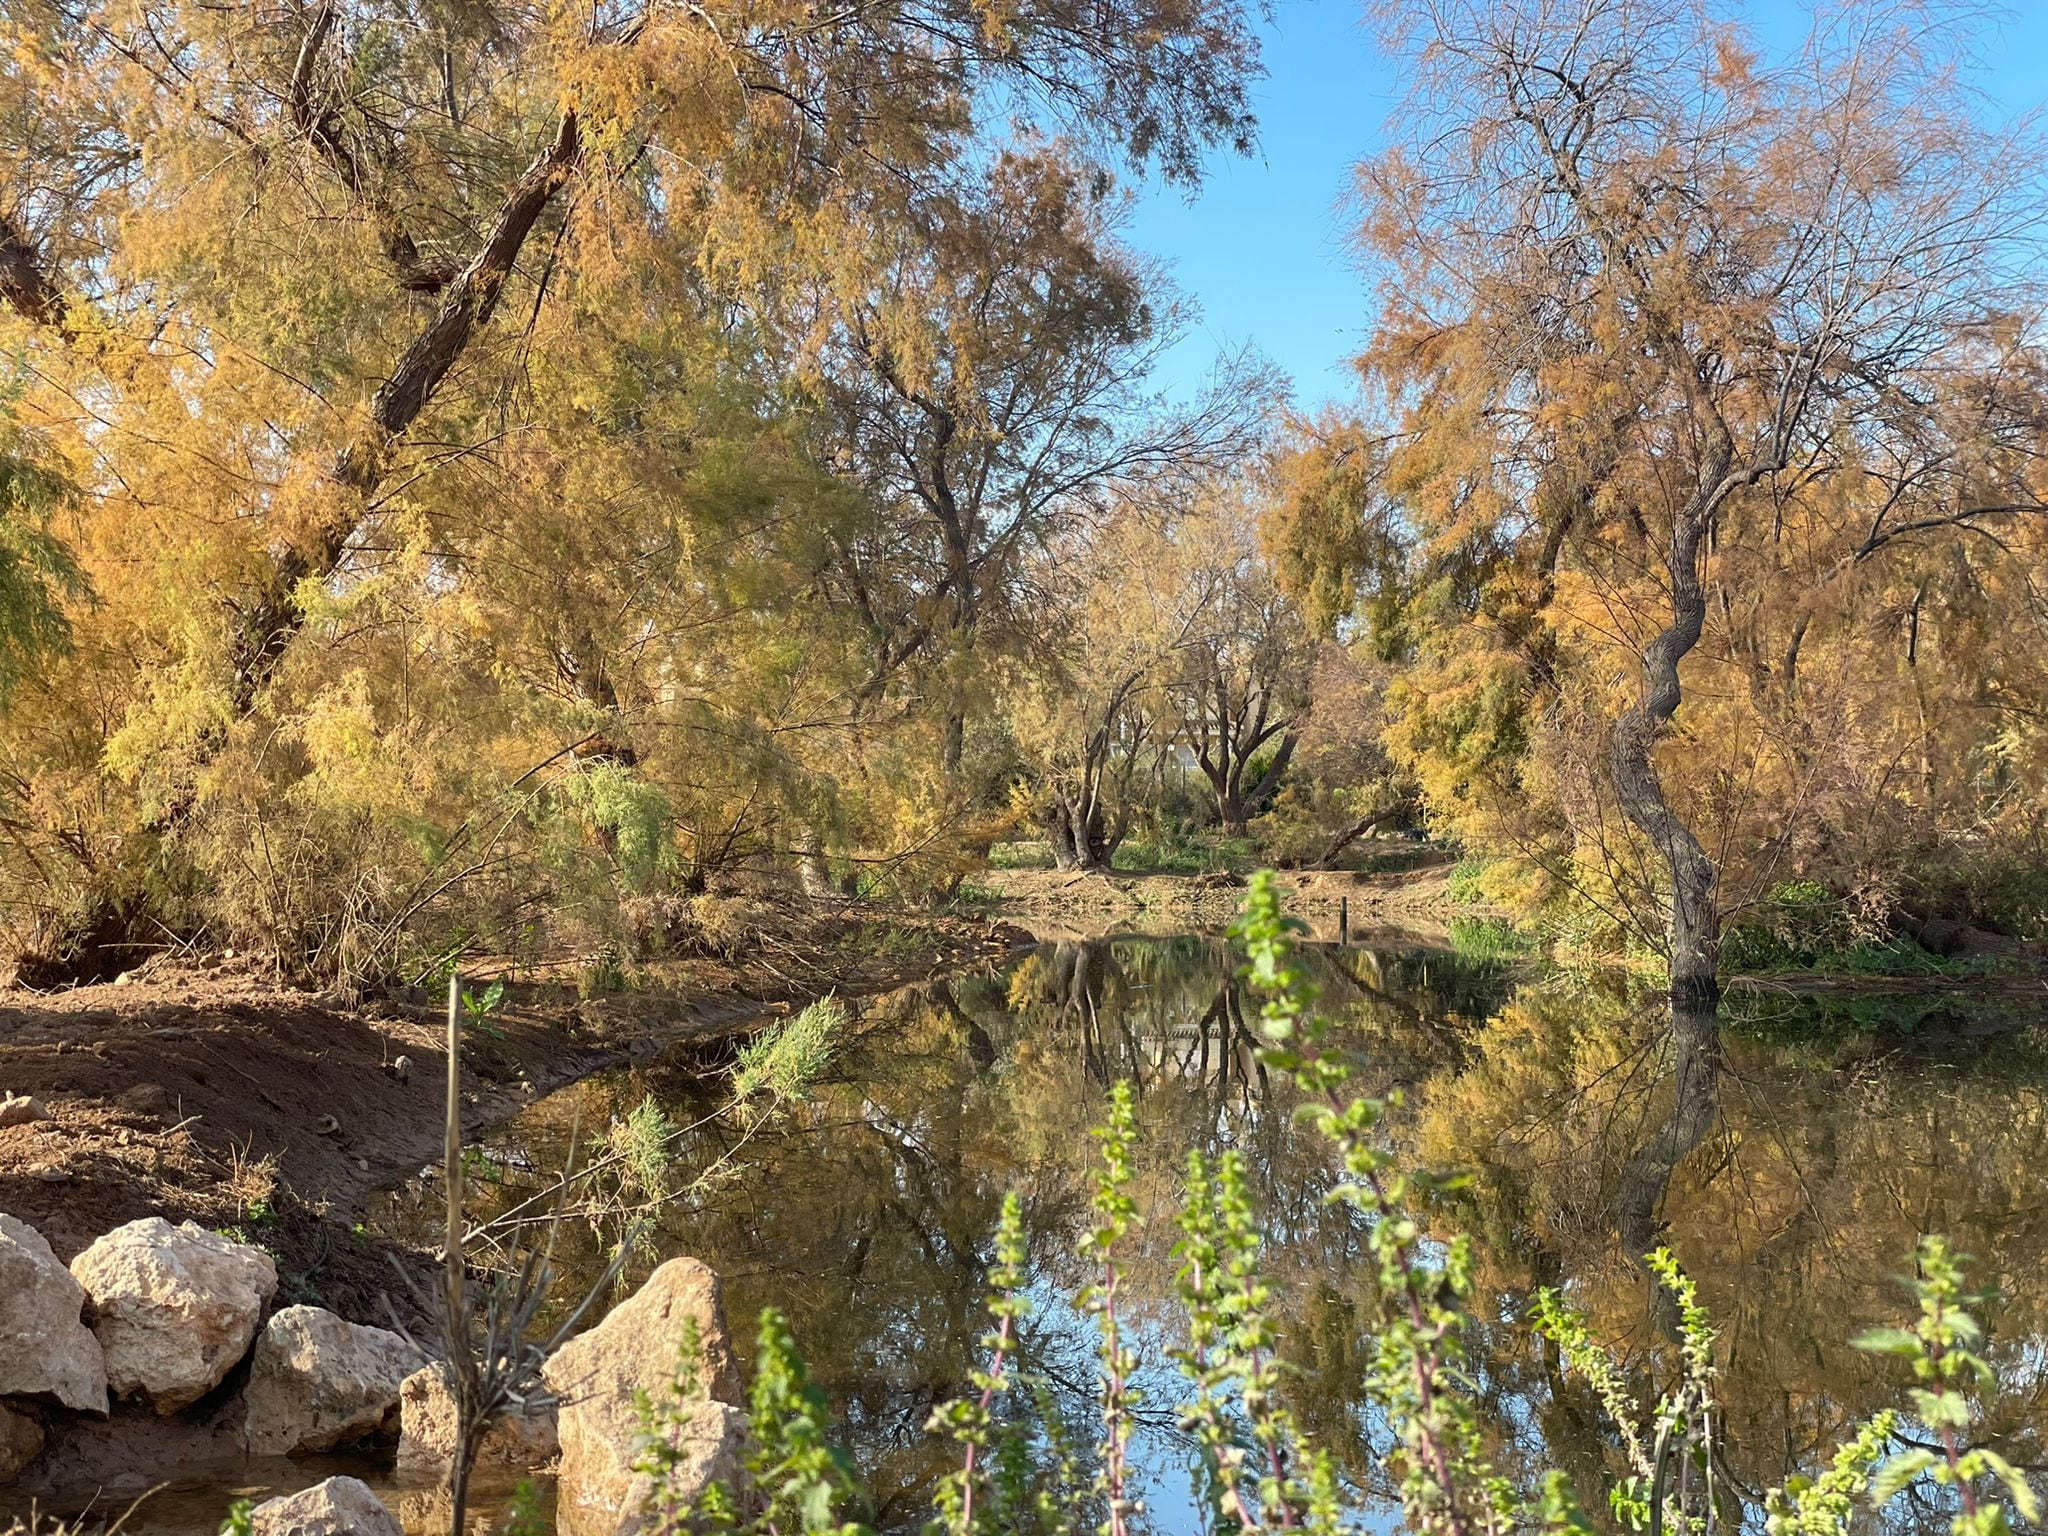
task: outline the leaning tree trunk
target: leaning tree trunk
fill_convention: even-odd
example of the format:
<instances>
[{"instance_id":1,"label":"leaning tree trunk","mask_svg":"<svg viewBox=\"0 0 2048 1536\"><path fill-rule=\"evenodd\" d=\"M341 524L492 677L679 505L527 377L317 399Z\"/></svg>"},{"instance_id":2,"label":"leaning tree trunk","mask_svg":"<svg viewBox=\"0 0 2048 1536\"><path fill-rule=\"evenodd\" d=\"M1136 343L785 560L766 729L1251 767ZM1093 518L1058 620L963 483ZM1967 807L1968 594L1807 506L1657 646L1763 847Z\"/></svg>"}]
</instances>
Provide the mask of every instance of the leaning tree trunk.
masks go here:
<instances>
[{"instance_id":1,"label":"leaning tree trunk","mask_svg":"<svg viewBox=\"0 0 2048 1536\"><path fill-rule=\"evenodd\" d=\"M298 596L304 581L333 578L388 472L388 449L408 432L493 314L529 235L581 162L578 114L571 108L560 116L553 139L512 183L472 261L441 285L438 308L370 399L365 428L326 466L325 477L336 493L327 516L303 539L274 554L254 593L226 605L229 636L225 719L238 723L252 714L306 616ZM119 966L120 958L162 938L146 898L118 879L121 892L101 885L87 893L77 912L17 962L20 978L38 984L97 979ZM0 219L0 297L27 320L73 339L72 310L52 278L42 271L16 225ZM194 809L197 792L188 785L142 821L124 841L125 871L139 870L150 847L181 829ZM225 722L202 728L193 752L202 766L218 756L231 735ZM308 46L316 51L328 24L317 18Z\"/></svg>"},{"instance_id":2,"label":"leaning tree trunk","mask_svg":"<svg viewBox=\"0 0 2048 1536\"><path fill-rule=\"evenodd\" d=\"M1667 558L1673 618L1643 652L1644 702L1619 718L1612 738L1612 770L1618 799L1628 819L1652 841L1666 865L1671 883L1668 939L1671 995L1674 1008L1714 1010L1719 1000L1718 969L1719 917L1715 900L1716 870L1701 844L1669 804L1654 762L1654 749L1683 701L1678 666L1701 638L1707 609L1700 567L1709 491L1702 489L1676 518ZM1718 483L1721 471L1701 479L1704 486Z\"/></svg>"}]
</instances>

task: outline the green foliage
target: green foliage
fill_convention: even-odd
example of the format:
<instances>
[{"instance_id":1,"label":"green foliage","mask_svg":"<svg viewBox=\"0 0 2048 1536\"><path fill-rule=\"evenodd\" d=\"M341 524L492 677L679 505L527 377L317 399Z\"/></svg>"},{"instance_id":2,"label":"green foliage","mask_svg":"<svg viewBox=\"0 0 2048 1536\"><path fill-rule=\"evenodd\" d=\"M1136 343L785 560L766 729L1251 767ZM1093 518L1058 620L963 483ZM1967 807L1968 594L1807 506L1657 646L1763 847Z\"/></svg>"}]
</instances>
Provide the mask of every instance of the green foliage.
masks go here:
<instances>
[{"instance_id":1,"label":"green foliage","mask_svg":"<svg viewBox=\"0 0 2048 1536\"><path fill-rule=\"evenodd\" d=\"M1054 856L1049 842L1041 839L999 842L990 846L986 862L992 869L1045 869L1054 867Z\"/></svg>"},{"instance_id":2,"label":"green foliage","mask_svg":"<svg viewBox=\"0 0 2048 1536\"><path fill-rule=\"evenodd\" d=\"M1456 914L1451 917L1448 926L1451 948L1463 959L1477 963L1489 963L1525 957L1535 952L1535 942L1507 919Z\"/></svg>"},{"instance_id":3,"label":"green foliage","mask_svg":"<svg viewBox=\"0 0 2048 1536\"><path fill-rule=\"evenodd\" d=\"M507 1508L505 1520L501 1528L500 1536L548 1536L552 1528L542 1511L541 1495L531 1479L521 1478L516 1485Z\"/></svg>"},{"instance_id":4,"label":"green foliage","mask_svg":"<svg viewBox=\"0 0 2048 1536\"><path fill-rule=\"evenodd\" d=\"M1193 1469L1196 1500L1216 1530L1270 1528L1276 1524L1329 1530L1335 1526L1334 1467L1325 1453L1312 1449L1303 1457L1299 1429L1283 1401L1283 1378L1270 1311L1273 1296L1258 1269L1259 1226L1240 1153L1224 1152L1212 1169L1200 1153L1191 1153L1186 1168L1176 1289L1189 1321L1188 1346L1175 1356L1196 1392L1180 1413L1180 1426L1194 1435L1200 1449ZM1248 1443L1236 1430L1239 1416L1249 1424ZM1243 1412L1234 1414L1230 1394L1234 1390Z\"/></svg>"},{"instance_id":5,"label":"green foliage","mask_svg":"<svg viewBox=\"0 0 2048 1536\"><path fill-rule=\"evenodd\" d=\"M1545 1288L1536 1295L1530 1320L1536 1332L1557 1346L1567 1371L1580 1377L1594 1392L1620 1439L1631 1473L1608 1493L1615 1516L1632 1528L1640 1528L1648 1516L1647 1487L1655 1472L1639 1421L1639 1407L1612 1355L1593 1338L1585 1317L1570 1306L1555 1289Z\"/></svg>"},{"instance_id":6,"label":"green foliage","mask_svg":"<svg viewBox=\"0 0 2048 1536\"><path fill-rule=\"evenodd\" d=\"M1203 829L1164 828L1152 832L1133 832L1120 843L1111 861L1114 869L1131 872L1193 874L1214 871L1244 872L1254 867L1261 853L1249 837L1227 835Z\"/></svg>"},{"instance_id":7,"label":"green foliage","mask_svg":"<svg viewBox=\"0 0 2048 1536\"><path fill-rule=\"evenodd\" d=\"M603 1157L617 1160L621 1181L627 1191L649 1202L659 1202L669 1194L669 1172L674 1156L672 1148L678 1129L658 1101L651 1096L646 1096L624 1117L615 1121L602 1139Z\"/></svg>"},{"instance_id":8,"label":"green foliage","mask_svg":"<svg viewBox=\"0 0 2048 1536\"><path fill-rule=\"evenodd\" d=\"M1121 1275L1116 1252L1137 1212L1129 1191L1136 1134L1135 1100L1129 1080L1119 1079L1111 1087L1107 1122L1093 1133L1103 1153L1090 1204L1097 1222L1080 1240L1081 1257L1096 1266L1098 1279L1081 1290L1076 1302L1098 1322L1102 1425L1095 1490L1106 1506L1100 1536L1123 1536L1138 1508L1128 1493L1128 1443L1139 1392L1130 1382L1137 1365L1116 1306Z\"/></svg>"},{"instance_id":9,"label":"green foliage","mask_svg":"<svg viewBox=\"0 0 2048 1536\"><path fill-rule=\"evenodd\" d=\"M1939 1449L1916 1445L1885 1460L1872 1478L1872 1499L1880 1504L1923 1476L1937 1487L1954 1489L1960 1510L1950 1524L1954 1536L2006 1536L2011 1527L2004 1503L1980 1497L1979 1486L1988 1479L2001 1486L2024 1521L2039 1521L2039 1502L2022 1474L1988 1446L1967 1446L1966 1437L1974 1419L1969 1397L1995 1385L1995 1372L1979 1351L1984 1332L1967 1307L1986 1298L1966 1292L1963 1285L1964 1257L1953 1252L1943 1238L1927 1235L1916 1253L1916 1273L1906 1282L1919 1302L1920 1316L1911 1328L1875 1329L1855 1341L1873 1353L1911 1360L1917 1385L1908 1394L1920 1425L1939 1438Z\"/></svg>"},{"instance_id":10,"label":"green foliage","mask_svg":"<svg viewBox=\"0 0 2048 1536\"><path fill-rule=\"evenodd\" d=\"M253 1536L253 1504L247 1497L234 1500L219 1528L218 1536Z\"/></svg>"},{"instance_id":11,"label":"green foliage","mask_svg":"<svg viewBox=\"0 0 2048 1536\"><path fill-rule=\"evenodd\" d=\"M742 1105L763 1094L774 1104L802 1101L829 1066L850 1022L844 1006L836 997L827 997L812 1003L790 1019L756 1035L739 1048L732 1089L734 1100Z\"/></svg>"},{"instance_id":12,"label":"green foliage","mask_svg":"<svg viewBox=\"0 0 2048 1536\"><path fill-rule=\"evenodd\" d=\"M675 1381L659 1402L642 1393L635 1401L642 1431L635 1469L651 1480L646 1511L655 1536L784 1536L800 1530L810 1536L863 1536L869 1528L848 1514L865 1503L846 1456L828 1443L830 1419L822 1394L811 1384L782 1315L771 1307L761 1313L747 1417L746 1476L737 1488L715 1480L694 1494L690 1491L705 1432L699 1418L709 1407L702 1371L701 1341L692 1325L686 1325Z\"/></svg>"},{"instance_id":13,"label":"green foliage","mask_svg":"<svg viewBox=\"0 0 2048 1536\"><path fill-rule=\"evenodd\" d=\"M1433 1250L1408 1206L1411 1195L1433 1188L1437 1180L1397 1168L1378 1131L1389 1102L1348 1093L1351 1066L1325 1047L1327 1026L1315 1011L1318 991L1292 956L1300 922L1284 914L1271 872L1255 876L1234 932L1248 956L1247 976L1264 997L1260 1021L1273 1045L1261 1054L1269 1069L1290 1073L1310 1098L1302 1114L1339 1152L1346 1179L1332 1195L1358 1208L1369 1219L1367 1325L1377 1339L1367 1389L1395 1431L1399 1446L1394 1471L1409 1525L1420 1532L1502 1532L1517 1518L1516 1500L1509 1484L1490 1467L1483 1448L1479 1416L1465 1384L1464 1305L1471 1292L1471 1249L1462 1234Z\"/></svg>"},{"instance_id":14,"label":"green foliage","mask_svg":"<svg viewBox=\"0 0 2048 1536\"><path fill-rule=\"evenodd\" d=\"M44 463L12 415L18 388L7 387L0 396L0 522L0 706L5 706L23 679L44 660L68 650L72 631L63 605L87 597L90 588L67 546L48 532L49 518L71 493L67 485Z\"/></svg>"},{"instance_id":15,"label":"green foliage","mask_svg":"<svg viewBox=\"0 0 2048 1536\"><path fill-rule=\"evenodd\" d=\"M969 1372L970 1395L948 1401L933 1412L927 1428L950 1438L962 1451L961 1468L943 1479L936 1490L930 1536L990 1530L1008 1536L1070 1536L1072 1523L1067 1505L1052 1490L1075 1485L1071 1458L1060 1451L1065 1428L1042 1383L1025 1377L1017 1358L1022 1328L1032 1309L1024 1291L1028 1253L1021 1202L1013 1190L1004 1199L994 1246L989 1311L994 1326L981 1337L990 1362ZM1055 1445L1058 1474L1048 1487L1034 1472L1031 1417L1034 1411ZM1021 1402L1012 1397L1020 1386L1025 1390Z\"/></svg>"},{"instance_id":16,"label":"green foliage","mask_svg":"<svg viewBox=\"0 0 2048 1536\"><path fill-rule=\"evenodd\" d=\"M584 961L577 973L577 993L580 998L590 999L612 995L627 990L631 983L631 976L616 945L606 943Z\"/></svg>"},{"instance_id":17,"label":"green foliage","mask_svg":"<svg viewBox=\"0 0 2048 1536\"><path fill-rule=\"evenodd\" d=\"M495 1038L504 1038L504 1031L490 1021L502 1004L505 994L505 982L501 979L494 979L480 994L465 988L460 993L466 1027L478 1030Z\"/></svg>"},{"instance_id":18,"label":"green foliage","mask_svg":"<svg viewBox=\"0 0 2048 1536\"><path fill-rule=\"evenodd\" d=\"M1875 1415L1838 1448L1831 1464L1815 1478L1793 1478L1784 1487L1768 1491L1766 1506L1766 1536L1847 1536L1859 1494L1864 1492L1892 1437L1898 1416L1889 1409Z\"/></svg>"},{"instance_id":19,"label":"green foliage","mask_svg":"<svg viewBox=\"0 0 2048 1536\"><path fill-rule=\"evenodd\" d=\"M1478 904L1486 899L1483 884L1488 861L1467 855L1452 867L1446 882L1446 893L1451 901L1464 905Z\"/></svg>"},{"instance_id":20,"label":"green foliage","mask_svg":"<svg viewBox=\"0 0 2048 1536\"><path fill-rule=\"evenodd\" d=\"M1798 969L1824 969L1864 975L1904 976L1963 973L1990 968L1985 957L1956 961L1933 954L1912 938L1876 931L1858 917L1848 902L1815 881L1784 882L1772 888L1757 906L1728 928L1722 943L1722 969L1738 973Z\"/></svg>"},{"instance_id":21,"label":"green foliage","mask_svg":"<svg viewBox=\"0 0 2048 1536\"><path fill-rule=\"evenodd\" d=\"M676 868L674 837L675 814L667 797L659 787L618 762L606 760L585 766L562 781L561 792L565 803L583 816L605 840L629 889L642 889L660 872Z\"/></svg>"}]
</instances>

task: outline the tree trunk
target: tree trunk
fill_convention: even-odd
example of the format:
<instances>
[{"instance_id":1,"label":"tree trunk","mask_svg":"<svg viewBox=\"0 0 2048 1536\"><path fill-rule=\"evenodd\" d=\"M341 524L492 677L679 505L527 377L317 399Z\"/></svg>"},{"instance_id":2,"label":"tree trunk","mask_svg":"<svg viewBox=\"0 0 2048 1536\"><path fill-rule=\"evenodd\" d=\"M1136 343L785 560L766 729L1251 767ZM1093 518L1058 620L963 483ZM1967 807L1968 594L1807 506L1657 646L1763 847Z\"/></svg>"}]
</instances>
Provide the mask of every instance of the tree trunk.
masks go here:
<instances>
[{"instance_id":1,"label":"tree trunk","mask_svg":"<svg viewBox=\"0 0 2048 1536\"><path fill-rule=\"evenodd\" d=\"M1654 749L1682 702L1678 664L1698 643L1704 627L1706 604L1700 570L1707 490L1696 494L1675 520L1667 562L1671 588L1672 622L1657 634L1642 654L1646 694L1641 705L1625 713L1614 727L1611 767L1620 804L1632 823L1648 837L1662 857L1670 876L1669 957L1671 998L1675 1009L1713 1011L1719 1000L1718 969L1719 918L1715 902L1716 871L1705 850L1668 803L1654 761ZM1718 470L1702 484L1719 482Z\"/></svg>"},{"instance_id":2,"label":"tree trunk","mask_svg":"<svg viewBox=\"0 0 2048 1536\"><path fill-rule=\"evenodd\" d=\"M303 540L276 553L253 594L226 604L229 633L226 721L249 718L305 617L297 596L303 581L329 578L340 566L386 474L388 449L409 430L492 315L530 232L569 180L582 155L578 116L570 109L559 118L555 136L511 185L475 257L447 283L435 315L410 343L369 403L367 430L338 453L325 472L336 491L333 512ZM24 972L55 980L67 967L71 978L89 979L162 939L163 930L150 925L146 899L94 892L77 918L21 962ZM72 339L70 308L52 280L39 269L19 227L0 219L0 298L32 322ZM194 808L194 791L185 788L147 818L126 841L144 845L180 829ZM203 727L193 750L200 766L214 759L230 737L226 723Z\"/></svg>"},{"instance_id":3,"label":"tree trunk","mask_svg":"<svg viewBox=\"0 0 2048 1536\"><path fill-rule=\"evenodd\" d=\"M964 710L956 696L948 705L944 728L942 756L942 771L946 785L957 788L960 780L964 753L964 735L965 723Z\"/></svg>"},{"instance_id":4,"label":"tree trunk","mask_svg":"<svg viewBox=\"0 0 2048 1536\"><path fill-rule=\"evenodd\" d=\"M796 836L796 849L800 884L806 898L816 903L842 900L842 894L833 883L822 849L822 840L815 828L805 827Z\"/></svg>"},{"instance_id":5,"label":"tree trunk","mask_svg":"<svg viewBox=\"0 0 2048 1536\"><path fill-rule=\"evenodd\" d=\"M1047 830L1057 868L1064 871L1091 872L1109 868L1116 843L1120 839L1112 836L1105 826L1099 797L1087 791L1072 797L1055 790Z\"/></svg>"},{"instance_id":6,"label":"tree trunk","mask_svg":"<svg viewBox=\"0 0 2048 1536\"><path fill-rule=\"evenodd\" d=\"M1307 868L1318 870L1329 869L1342 854L1358 839L1379 826L1414 814L1418 807L1413 800L1404 800L1397 805L1376 811L1345 828Z\"/></svg>"}]
</instances>

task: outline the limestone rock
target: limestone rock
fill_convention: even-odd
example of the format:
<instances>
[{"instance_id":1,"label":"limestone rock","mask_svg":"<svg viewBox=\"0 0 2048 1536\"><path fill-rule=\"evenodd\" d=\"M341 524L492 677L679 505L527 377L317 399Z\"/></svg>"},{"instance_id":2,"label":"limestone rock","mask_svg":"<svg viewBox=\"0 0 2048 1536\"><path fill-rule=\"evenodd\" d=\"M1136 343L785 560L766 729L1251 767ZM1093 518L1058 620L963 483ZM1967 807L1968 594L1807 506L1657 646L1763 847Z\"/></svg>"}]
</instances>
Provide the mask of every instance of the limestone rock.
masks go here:
<instances>
[{"instance_id":1,"label":"limestone rock","mask_svg":"<svg viewBox=\"0 0 2048 1536\"><path fill-rule=\"evenodd\" d=\"M53 1118L41 1101L31 1095L0 1094L0 1128L32 1123L48 1121Z\"/></svg>"},{"instance_id":2,"label":"limestone rock","mask_svg":"<svg viewBox=\"0 0 2048 1536\"><path fill-rule=\"evenodd\" d=\"M72 1261L71 1271L96 1309L94 1331L105 1354L108 1385L117 1396L146 1396L159 1414L171 1414L191 1404L219 1383L247 1352L278 1279L270 1256L189 1222L175 1227L159 1216L131 1222L100 1237Z\"/></svg>"},{"instance_id":3,"label":"limestone rock","mask_svg":"<svg viewBox=\"0 0 2048 1536\"><path fill-rule=\"evenodd\" d=\"M322 1308L301 1305L282 1309L270 1318L256 1344L245 1397L245 1439L252 1455L276 1455L324 1451L378 1434L398 1407L400 1384L422 1364L418 1350L396 1332L349 1322Z\"/></svg>"},{"instance_id":4,"label":"limestone rock","mask_svg":"<svg viewBox=\"0 0 2048 1536\"><path fill-rule=\"evenodd\" d=\"M107 1376L101 1345L81 1319L86 1293L38 1232L13 1217L0 1212L0 1395L46 1398L73 1409L104 1413L108 1409Z\"/></svg>"},{"instance_id":5,"label":"limestone rock","mask_svg":"<svg viewBox=\"0 0 2048 1536\"><path fill-rule=\"evenodd\" d=\"M354 1478L338 1475L290 1496L271 1499L255 1507L252 1513L253 1536L405 1536L398 1521L364 1482Z\"/></svg>"},{"instance_id":6,"label":"limestone rock","mask_svg":"<svg viewBox=\"0 0 2048 1536\"><path fill-rule=\"evenodd\" d=\"M36 1458L44 1445L44 1430L39 1420L8 1405L0 1404L0 1484L11 1482Z\"/></svg>"},{"instance_id":7,"label":"limestone rock","mask_svg":"<svg viewBox=\"0 0 2048 1536\"><path fill-rule=\"evenodd\" d=\"M445 1365L437 1364L423 1368L404 1380L399 1392L401 1428L397 1459L401 1469L426 1471L444 1469L453 1459L457 1435L456 1409ZM554 1459L559 1449L556 1412L552 1404L523 1413L506 1413L487 1432L478 1453L478 1464L502 1466L528 1472Z\"/></svg>"},{"instance_id":8,"label":"limestone rock","mask_svg":"<svg viewBox=\"0 0 2048 1536\"><path fill-rule=\"evenodd\" d=\"M635 1536L647 1526L643 1511L650 1480L632 1470L638 1454L639 1424L633 1402L636 1389L663 1398L675 1378L686 1323L694 1320L700 1339L699 1379L705 1390L686 1433L690 1453L679 1493L690 1497L711 1480L736 1475L743 1424L741 1387L725 1321L719 1277L695 1259L672 1259L658 1268L642 1288L594 1328L564 1344L545 1364L545 1383L560 1400L557 1529L567 1536Z\"/></svg>"}]
</instances>

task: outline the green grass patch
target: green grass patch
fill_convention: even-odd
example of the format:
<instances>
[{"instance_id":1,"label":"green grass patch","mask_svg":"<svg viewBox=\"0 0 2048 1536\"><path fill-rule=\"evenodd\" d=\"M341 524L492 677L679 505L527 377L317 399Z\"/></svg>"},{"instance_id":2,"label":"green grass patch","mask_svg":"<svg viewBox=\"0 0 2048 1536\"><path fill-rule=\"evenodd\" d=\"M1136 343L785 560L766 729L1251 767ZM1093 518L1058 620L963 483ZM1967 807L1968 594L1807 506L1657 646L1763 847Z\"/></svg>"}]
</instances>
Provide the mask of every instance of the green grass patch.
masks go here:
<instances>
[{"instance_id":1,"label":"green grass patch","mask_svg":"<svg viewBox=\"0 0 2048 1536\"><path fill-rule=\"evenodd\" d=\"M1055 859L1049 840L1020 840L995 843L990 847L987 857L988 868L996 869L1048 869L1054 867Z\"/></svg>"},{"instance_id":2,"label":"green grass patch","mask_svg":"<svg viewBox=\"0 0 2048 1536\"><path fill-rule=\"evenodd\" d=\"M1449 935L1451 948L1461 959L1475 963L1491 963L1525 958L1535 953L1537 946L1535 940L1504 919L1461 915L1450 918Z\"/></svg>"}]
</instances>

